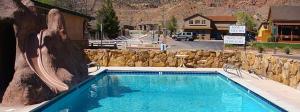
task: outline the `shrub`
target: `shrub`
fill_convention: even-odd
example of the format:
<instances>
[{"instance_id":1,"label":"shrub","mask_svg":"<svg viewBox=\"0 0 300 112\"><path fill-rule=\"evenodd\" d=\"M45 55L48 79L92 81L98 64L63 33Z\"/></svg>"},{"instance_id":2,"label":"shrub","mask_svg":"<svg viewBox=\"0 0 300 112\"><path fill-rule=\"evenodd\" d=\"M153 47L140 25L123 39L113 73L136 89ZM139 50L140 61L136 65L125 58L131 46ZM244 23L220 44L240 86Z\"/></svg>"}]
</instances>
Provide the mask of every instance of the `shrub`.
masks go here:
<instances>
[{"instance_id":1,"label":"shrub","mask_svg":"<svg viewBox=\"0 0 300 112\"><path fill-rule=\"evenodd\" d=\"M275 37L272 35L271 34L268 38L268 42L275 42Z\"/></svg>"},{"instance_id":2,"label":"shrub","mask_svg":"<svg viewBox=\"0 0 300 112\"><path fill-rule=\"evenodd\" d=\"M103 31L104 35L110 38L110 39L114 39L114 38L118 37L120 30L119 25L119 21L113 6L112 0L104 0L101 9L97 11L97 18L96 16L98 26L101 24L103 24ZM99 31L100 30L99 28L101 27L98 27L97 30Z\"/></svg>"},{"instance_id":3,"label":"shrub","mask_svg":"<svg viewBox=\"0 0 300 112\"><path fill-rule=\"evenodd\" d=\"M282 49L286 47L290 47L292 49L300 49L300 44L288 43L282 43L268 42L267 43L263 42L254 42L252 47L256 47L257 49L257 47L262 45L266 48L273 48L271 49L278 47L276 48Z\"/></svg>"},{"instance_id":4,"label":"shrub","mask_svg":"<svg viewBox=\"0 0 300 112\"><path fill-rule=\"evenodd\" d=\"M291 52L291 48L290 47L286 47L285 46L284 51L286 54L290 54Z\"/></svg>"},{"instance_id":5,"label":"shrub","mask_svg":"<svg viewBox=\"0 0 300 112\"><path fill-rule=\"evenodd\" d=\"M253 45L255 45L254 41L250 41L252 42L248 42L248 45L251 47L256 47Z\"/></svg>"},{"instance_id":6,"label":"shrub","mask_svg":"<svg viewBox=\"0 0 300 112\"><path fill-rule=\"evenodd\" d=\"M237 47L235 45L229 44L225 44L225 47L232 48Z\"/></svg>"},{"instance_id":7,"label":"shrub","mask_svg":"<svg viewBox=\"0 0 300 112\"><path fill-rule=\"evenodd\" d=\"M263 52L265 49L266 48L262 45L261 45L257 47L259 53L263 53Z\"/></svg>"},{"instance_id":8,"label":"shrub","mask_svg":"<svg viewBox=\"0 0 300 112\"><path fill-rule=\"evenodd\" d=\"M172 15L171 19L167 22L167 28L171 33L171 35L176 32L177 26L177 20L174 15L173 17Z\"/></svg>"}]
</instances>

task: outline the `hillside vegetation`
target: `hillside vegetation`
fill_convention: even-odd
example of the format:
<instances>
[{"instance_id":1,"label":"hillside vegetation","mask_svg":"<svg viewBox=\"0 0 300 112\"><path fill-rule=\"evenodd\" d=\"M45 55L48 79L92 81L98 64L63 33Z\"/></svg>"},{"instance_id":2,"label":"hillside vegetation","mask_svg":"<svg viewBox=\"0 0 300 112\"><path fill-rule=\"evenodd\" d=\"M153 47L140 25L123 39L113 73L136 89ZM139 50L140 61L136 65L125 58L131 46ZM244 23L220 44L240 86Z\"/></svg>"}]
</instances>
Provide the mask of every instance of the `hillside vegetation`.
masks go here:
<instances>
[{"instance_id":1,"label":"hillside vegetation","mask_svg":"<svg viewBox=\"0 0 300 112\"><path fill-rule=\"evenodd\" d=\"M270 6L283 5L300 5L300 0L114 0L114 5L120 20L121 20L121 24L131 24L133 25L144 22L151 23L160 23L169 19L174 15L178 20L179 24L178 26L180 27L183 20L185 18L196 13L199 13L205 15L233 15L239 11L243 11L250 14L251 16L255 18L257 22L262 22L260 21L266 20Z\"/></svg>"},{"instance_id":2,"label":"hillside vegetation","mask_svg":"<svg viewBox=\"0 0 300 112\"><path fill-rule=\"evenodd\" d=\"M113 0L113 5L121 24L135 25L141 23L160 23L169 19L174 15L178 21L178 27L180 27L183 20L185 18L196 13L198 13L209 16L210 15L233 15L237 12L243 11L249 14L253 17L259 22L265 20L267 17L270 6L283 5L300 5L300 0ZM74 3L72 7L76 10L83 10L77 8L86 8L86 12L91 15L95 16L97 10L101 8L103 0L58 0L60 1L74 1L70 3ZM41 0L44 1L55 1L59 1L57 0ZM77 3L85 3L83 4L79 4ZM60 5L61 3L55 5Z\"/></svg>"}]
</instances>

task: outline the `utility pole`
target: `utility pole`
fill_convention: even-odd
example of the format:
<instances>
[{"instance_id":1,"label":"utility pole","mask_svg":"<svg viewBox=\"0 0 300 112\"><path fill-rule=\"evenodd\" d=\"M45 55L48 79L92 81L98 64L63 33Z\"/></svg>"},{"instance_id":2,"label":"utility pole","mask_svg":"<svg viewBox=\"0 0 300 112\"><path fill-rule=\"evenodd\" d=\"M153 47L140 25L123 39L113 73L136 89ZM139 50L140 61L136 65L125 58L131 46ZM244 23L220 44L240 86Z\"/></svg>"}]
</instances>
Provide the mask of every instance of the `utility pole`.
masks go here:
<instances>
[{"instance_id":1,"label":"utility pole","mask_svg":"<svg viewBox=\"0 0 300 112\"><path fill-rule=\"evenodd\" d=\"M163 15L162 13L162 20L163 18L162 23L164 29L165 27L165 7L163 5L162 11Z\"/></svg>"},{"instance_id":2,"label":"utility pole","mask_svg":"<svg viewBox=\"0 0 300 112\"><path fill-rule=\"evenodd\" d=\"M163 20L162 24L163 38L164 38L163 41L165 41L166 30L164 29L166 29L165 26L165 6L163 6L162 9L162 20L163 18L162 22Z\"/></svg>"},{"instance_id":3,"label":"utility pole","mask_svg":"<svg viewBox=\"0 0 300 112\"><path fill-rule=\"evenodd\" d=\"M100 38L101 48L102 46L103 34L103 26L102 22L100 28L101 34Z\"/></svg>"}]
</instances>

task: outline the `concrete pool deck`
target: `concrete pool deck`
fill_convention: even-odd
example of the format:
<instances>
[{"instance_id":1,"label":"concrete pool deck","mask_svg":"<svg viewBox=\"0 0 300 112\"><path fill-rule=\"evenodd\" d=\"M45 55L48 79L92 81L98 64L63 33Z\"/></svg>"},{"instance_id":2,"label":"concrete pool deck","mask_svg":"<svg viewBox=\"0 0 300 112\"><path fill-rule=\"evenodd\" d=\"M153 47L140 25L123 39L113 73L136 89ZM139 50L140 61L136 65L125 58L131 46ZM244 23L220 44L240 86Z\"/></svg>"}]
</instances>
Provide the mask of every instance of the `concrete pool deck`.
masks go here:
<instances>
[{"instance_id":1,"label":"concrete pool deck","mask_svg":"<svg viewBox=\"0 0 300 112\"><path fill-rule=\"evenodd\" d=\"M95 75L107 69L110 70L120 70L141 71L189 71L218 72L226 76L232 80L247 88L268 100L281 107L290 112L299 112L300 110L300 91L290 87L274 81L267 79L261 78L257 76L254 74L249 74L248 72L242 71L242 78L232 74L226 72L221 68L188 68L166 67L101 67L101 69L97 70L95 69L97 68L91 68L89 69L90 73L89 75ZM44 102L40 104L23 107L4 107L0 105L0 112L27 112L41 105L46 102ZM237 72L233 71L233 70L229 72L235 73Z\"/></svg>"}]
</instances>

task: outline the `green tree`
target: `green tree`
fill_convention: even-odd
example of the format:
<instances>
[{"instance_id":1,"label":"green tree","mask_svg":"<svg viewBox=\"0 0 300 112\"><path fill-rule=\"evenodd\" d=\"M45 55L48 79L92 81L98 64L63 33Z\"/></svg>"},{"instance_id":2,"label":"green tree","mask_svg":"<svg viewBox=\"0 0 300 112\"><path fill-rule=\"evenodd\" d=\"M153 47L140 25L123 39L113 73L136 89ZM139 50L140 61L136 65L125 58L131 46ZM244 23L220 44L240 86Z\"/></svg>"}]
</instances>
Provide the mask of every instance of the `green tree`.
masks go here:
<instances>
[{"instance_id":1,"label":"green tree","mask_svg":"<svg viewBox=\"0 0 300 112\"><path fill-rule=\"evenodd\" d=\"M244 12L237 12L235 15L237 19L238 23L238 24L245 25L248 30L252 31L256 30L254 29L256 25L255 20L253 17L248 14Z\"/></svg>"},{"instance_id":2,"label":"green tree","mask_svg":"<svg viewBox=\"0 0 300 112\"><path fill-rule=\"evenodd\" d=\"M120 31L119 28L119 21L117 15L116 17L116 13L113 8L112 1L110 0L104 0L104 2L102 8L102 9L97 11L97 25L98 27L101 23L103 27L103 31L104 35L111 39L113 39L117 37Z\"/></svg>"},{"instance_id":3,"label":"green tree","mask_svg":"<svg viewBox=\"0 0 300 112\"><path fill-rule=\"evenodd\" d=\"M171 36L175 31L176 33L177 27L177 20L174 15L173 17L172 15L171 19L167 22L167 29L171 32Z\"/></svg>"}]
</instances>

